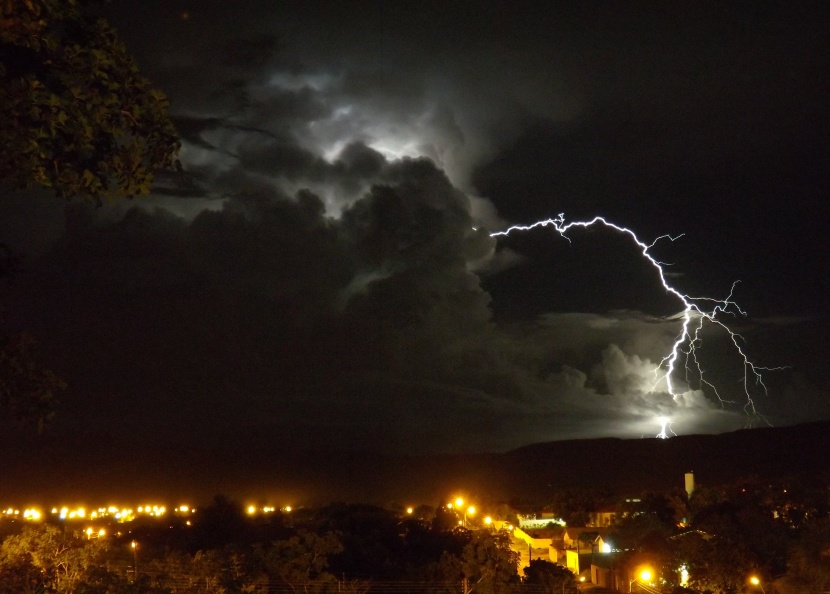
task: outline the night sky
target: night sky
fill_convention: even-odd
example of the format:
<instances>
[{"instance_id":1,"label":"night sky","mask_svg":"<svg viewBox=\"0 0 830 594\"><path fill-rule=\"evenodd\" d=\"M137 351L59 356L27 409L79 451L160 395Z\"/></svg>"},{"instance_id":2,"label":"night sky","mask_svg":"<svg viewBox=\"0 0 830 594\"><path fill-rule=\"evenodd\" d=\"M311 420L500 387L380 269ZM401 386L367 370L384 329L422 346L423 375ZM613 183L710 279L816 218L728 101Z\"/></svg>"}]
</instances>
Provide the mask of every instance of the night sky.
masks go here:
<instances>
[{"instance_id":1,"label":"night sky","mask_svg":"<svg viewBox=\"0 0 830 594\"><path fill-rule=\"evenodd\" d=\"M162 175L152 196L98 207L42 195L7 195L0 205L0 238L22 255L22 272L3 288L7 326L34 334L45 363L69 383L50 431L52 439L115 438L141 452L161 447L275 443L298 448L416 452L500 451L534 442L593 437L654 437L665 415L677 434L714 433L761 425L787 425L830 417L828 261L830 6L825 2L554 2L330 2L116 0L107 13L145 74L171 97L173 118L182 140L183 175ZM764 373L768 394L751 384L757 415L746 413L742 365L722 330L706 326L698 360L726 404L693 374L675 373L676 397L654 385L654 370L680 331L681 302L666 292L631 240L602 226L569 232L570 243L549 228L497 239L489 233L563 214L568 222L600 216L631 229L647 244L665 233L682 238L657 242L653 251L674 287L688 295L725 298L736 280L733 298L748 315L724 318L756 365L789 368Z\"/></svg>"}]
</instances>

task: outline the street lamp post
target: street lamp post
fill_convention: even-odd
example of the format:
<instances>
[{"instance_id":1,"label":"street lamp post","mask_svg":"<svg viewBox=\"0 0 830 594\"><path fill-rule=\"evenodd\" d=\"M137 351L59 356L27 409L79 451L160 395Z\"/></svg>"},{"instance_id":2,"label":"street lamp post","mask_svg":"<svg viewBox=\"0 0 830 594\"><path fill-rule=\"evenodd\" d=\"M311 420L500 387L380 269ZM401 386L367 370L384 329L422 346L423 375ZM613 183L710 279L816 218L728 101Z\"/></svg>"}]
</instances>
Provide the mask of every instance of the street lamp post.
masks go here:
<instances>
[{"instance_id":1,"label":"street lamp post","mask_svg":"<svg viewBox=\"0 0 830 594\"><path fill-rule=\"evenodd\" d=\"M137 566L137 543L134 539L131 543L131 547L133 552L134 560L134 582L137 582L138 575Z\"/></svg>"},{"instance_id":2,"label":"street lamp post","mask_svg":"<svg viewBox=\"0 0 830 594\"><path fill-rule=\"evenodd\" d=\"M464 499L461 497L457 497L454 501L449 503L446 505L447 509L455 509L457 513L462 513L463 517L461 524L465 527L467 526L467 516L470 515L471 516L475 514L476 510L475 506L470 506L464 509Z\"/></svg>"},{"instance_id":3,"label":"street lamp post","mask_svg":"<svg viewBox=\"0 0 830 594\"><path fill-rule=\"evenodd\" d=\"M765 591L761 583L760 579L756 576L751 576L749 581L752 585L756 586L761 590L762 594L765 594Z\"/></svg>"},{"instance_id":4,"label":"street lamp post","mask_svg":"<svg viewBox=\"0 0 830 594\"><path fill-rule=\"evenodd\" d=\"M476 510L474 506L469 506L464 512L464 526L467 527L467 519L468 513L470 516L474 515Z\"/></svg>"}]
</instances>

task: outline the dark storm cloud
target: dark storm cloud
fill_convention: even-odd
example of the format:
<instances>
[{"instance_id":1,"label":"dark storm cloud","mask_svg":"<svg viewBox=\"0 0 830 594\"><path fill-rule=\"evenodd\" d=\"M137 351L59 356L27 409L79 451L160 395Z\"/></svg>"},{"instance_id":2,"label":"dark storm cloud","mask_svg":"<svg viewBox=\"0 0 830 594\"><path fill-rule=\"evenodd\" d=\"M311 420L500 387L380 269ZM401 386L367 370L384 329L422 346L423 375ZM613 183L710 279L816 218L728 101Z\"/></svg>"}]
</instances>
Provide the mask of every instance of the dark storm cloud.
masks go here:
<instances>
[{"instance_id":1,"label":"dark storm cloud","mask_svg":"<svg viewBox=\"0 0 830 594\"><path fill-rule=\"evenodd\" d=\"M390 426L415 396L426 403L445 393L456 397L443 405L452 410L478 409L464 387L423 377L439 364L443 348L488 324L487 297L466 265L491 247L492 239L472 230L464 196L428 161L406 161L385 165L386 185L376 185L338 221L325 217L322 201L306 190L289 199L274 192L235 196L219 210L205 210L189 221L160 210L132 209L111 223L104 212L75 207L69 219L68 234L44 260L46 267L26 280L44 299L18 303L14 310L38 319L39 330L56 338L52 357L78 390L68 400L79 417L111 425L129 401L131 411L122 423L136 430L140 425L169 437L182 422L207 435L253 422L288 438L297 437L309 423L377 427ZM400 384L412 386L409 397L397 402ZM367 397L387 399L389 406L368 405ZM86 357L104 343L108 347L95 358ZM58 345L71 342L75 347L65 352ZM48 313L54 299L62 305Z\"/></svg>"},{"instance_id":2,"label":"dark storm cloud","mask_svg":"<svg viewBox=\"0 0 830 594\"><path fill-rule=\"evenodd\" d=\"M631 226L647 241L665 233L688 232L683 241L654 246L661 260L671 263L669 279L696 295L726 296L733 280L742 278L740 298L761 294L762 312L813 318L805 311L762 309L766 298L788 303L787 293L763 267L788 245L809 244L819 266L802 258L785 268L786 276L822 267L812 230L821 227L821 210L810 200L824 187L815 148L822 115L815 23L796 14L756 8L753 16L731 7L664 6L658 9L613 4L121 2L109 7L140 67L171 96L185 173L160 178L154 195L94 211L74 205L64 217L58 206L23 220L4 236L41 258L17 288L11 321L39 334L53 365L73 386L58 419L64 428L90 419L123 432L208 440L258 438L302 445L399 449L500 449L553 438L655 435L660 415L672 417L677 432L720 431L746 425L737 370L726 365L728 340L715 333L706 371L730 378L724 393L740 403L722 407L710 391L682 383L683 394L668 395L654 372L680 332L679 304L627 239L605 232L574 233L571 244L553 232L501 238L497 243L488 232L507 225L566 213L570 219L604 214ZM750 344L763 343L772 367L789 353L769 337L784 332L794 345L805 325L796 319L774 329L753 318L739 327ZM776 393L821 398L814 370L773 384ZM805 238L776 243L780 222L795 223L808 213ZM780 419L794 420L797 408L762 400ZM786 213L770 193L788 191Z\"/></svg>"},{"instance_id":3,"label":"dark storm cloud","mask_svg":"<svg viewBox=\"0 0 830 594\"><path fill-rule=\"evenodd\" d=\"M288 197L265 185L256 192L241 192L191 218L144 206L121 213L73 206L65 238L44 259L44 268L29 277L23 294L41 295L40 300L16 302L14 308L38 333L52 337L52 361L73 386L60 425L76 417L129 432L151 430L161 439L182 439L197 432L206 439L221 439L247 426L285 443L300 443L309 432L325 432L320 444L362 447L381 443L391 448L446 449L501 449L539 440L583 435L576 426L600 433L639 435L654 431L655 416L683 407L693 416L712 410L712 403L701 395L682 405L650 388L657 357L676 331L676 323L622 311L616 315L550 315L519 328L501 327L492 320L490 298L470 266L493 252L495 241L483 230L474 231L467 196L427 159L388 162L376 153L356 143L330 168L377 181L338 218L327 217L322 199L307 190Z\"/></svg>"},{"instance_id":4,"label":"dark storm cloud","mask_svg":"<svg viewBox=\"0 0 830 594\"><path fill-rule=\"evenodd\" d=\"M541 113L554 120L573 117L572 85L566 84L556 67L539 78L525 56L546 45L522 35L512 21L503 32L519 47L507 56L477 32L479 25L471 22L459 8L435 6L439 13L426 18L420 7L400 5L391 10L360 2L346 9L331 3L322 8L294 6L289 13L281 13L269 2L248 2L219 30L214 24L228 19L222 4L203 3L197 8L166 4L144 7L141 13L157 15L146 28L131 13L122 29L128 39L135 35L140 60L151 76L171 94L176 115L190 118L221 118L228 123L265 129L280 135L291 134L303 147L333 157L348 143L358 141L381 148L388 155L428 156L447 170L455 182L463 184L473 161L500 143L500 136L515 134L526 113ZM151 26L155 33L153 48L140 40L140 32ZM506 14L486 10L482 18L501 23ZM192 17L185 22L177 17L185 9ZM504 84L504 72L511 72L509 84Z\"/></svg>"}]
</instances>

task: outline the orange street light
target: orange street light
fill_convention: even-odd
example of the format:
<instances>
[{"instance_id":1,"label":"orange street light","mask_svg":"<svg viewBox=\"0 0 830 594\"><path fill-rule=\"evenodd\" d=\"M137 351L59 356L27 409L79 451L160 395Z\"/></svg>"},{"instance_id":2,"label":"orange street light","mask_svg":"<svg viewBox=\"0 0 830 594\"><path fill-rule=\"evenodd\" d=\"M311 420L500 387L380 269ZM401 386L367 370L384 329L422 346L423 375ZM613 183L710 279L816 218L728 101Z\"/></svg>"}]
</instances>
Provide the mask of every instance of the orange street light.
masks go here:
<instances>
[{"instance_id":1,"label":"orange street light","mask_svg":"<svg viewBox=\"0 0 830 594\"><path fill-rule=\"evenodd\" d=\"M138 582L137 559L137 553L138 543L134 539L131 543L131 547L133 551L134 559L134 582Z\"/></svg>"},{"instance_id":2,"label":"orange street light","mask_svg":"<svg viewBox=\"0 0 830 594\"><path fill-rule=\"evenodd\" d=\"M652 574L650 569L644 567L635 578L629 580L629 593L633 592L633 584L638 581L644 583L650 582L652 578Z\"/></svg>"},{"instance_id":3,"label":"orange street light","mask_svg":"<svg viewBox=\"0 0 830 594\"><path fill-rule=\"evenodd\" d=\"M755 586L756 586L760 589L763 594L765 594L765 592L762 585L760 580L758 577L753 575L749 579L750 583Z\"/></svg>"},{"instance_id":4,"label":"orange street light","mask_svg":"<svg viewBox=\"0 0 830 594\"><path fill-rule=\"evenodd\" d=\"M463 520L463 524L465 528L467 525L467 516L469 515L471 516L475 514L476 510L477 509L473 506L469 506L464 512Z\"/></svg>"}]
</instances>

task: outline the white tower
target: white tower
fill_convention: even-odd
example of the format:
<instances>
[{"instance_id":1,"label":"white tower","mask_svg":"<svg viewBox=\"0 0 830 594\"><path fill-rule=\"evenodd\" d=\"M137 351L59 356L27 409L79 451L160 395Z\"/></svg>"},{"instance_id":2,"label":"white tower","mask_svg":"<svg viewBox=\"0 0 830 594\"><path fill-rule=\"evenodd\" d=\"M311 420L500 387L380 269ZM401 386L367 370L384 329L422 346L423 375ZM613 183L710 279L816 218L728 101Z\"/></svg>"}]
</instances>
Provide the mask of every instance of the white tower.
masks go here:
<instances>
[{"instance_id":1,"label":"white tower","mask_svg":"<svg viewBox=\"0 0 830 594\"><path fill-rule=\"evenodd\" d=\"M693 472L687 472L685 475L685 489L689 498L691 498L695 488L694 481L694 476Z\"/></svg>"}]
</instances>

